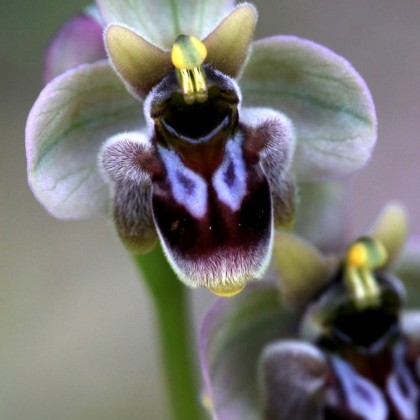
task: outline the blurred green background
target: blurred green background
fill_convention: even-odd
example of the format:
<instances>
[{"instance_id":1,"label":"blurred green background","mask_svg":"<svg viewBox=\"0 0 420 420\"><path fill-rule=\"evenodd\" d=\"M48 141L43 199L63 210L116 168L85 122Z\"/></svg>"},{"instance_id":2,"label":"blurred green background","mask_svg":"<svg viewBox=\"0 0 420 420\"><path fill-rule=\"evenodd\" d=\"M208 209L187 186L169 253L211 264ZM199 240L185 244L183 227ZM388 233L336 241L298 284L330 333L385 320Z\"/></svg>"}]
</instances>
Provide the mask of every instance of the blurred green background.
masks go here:
<instances>
[{"instance_id":1,"label":"blurred green background","mask_svg":"<svg viewBox=\"0 0 420 420\"><path fill-rule=\"evenodd\" d=\"M0 372L0 420L66 420L167 419L166 401L162 392L163 383L155 337L152 308L143 286L138 280L131 262L105 218L81 222L60 222L47 215L33 197L27 185L24 143L24 130L26 117L41 88L41 66L43 50L48 39L63 22L85 4L82 0L60 1L2 0L0 19ZM277 33L294 34L322 43L350 60L366 80L372 91L379 117L379 142L373 159L368 167L353 177L349 210L355 232L362 233L388 199L403 200L411 214L413 231L420 232L420 116L420 2L383 0L294 0L284 1L255 0L260 11L257 38ZM193 292L193 306L197 324L213 298L205 291Z\"/></svg>"}]
</instances>

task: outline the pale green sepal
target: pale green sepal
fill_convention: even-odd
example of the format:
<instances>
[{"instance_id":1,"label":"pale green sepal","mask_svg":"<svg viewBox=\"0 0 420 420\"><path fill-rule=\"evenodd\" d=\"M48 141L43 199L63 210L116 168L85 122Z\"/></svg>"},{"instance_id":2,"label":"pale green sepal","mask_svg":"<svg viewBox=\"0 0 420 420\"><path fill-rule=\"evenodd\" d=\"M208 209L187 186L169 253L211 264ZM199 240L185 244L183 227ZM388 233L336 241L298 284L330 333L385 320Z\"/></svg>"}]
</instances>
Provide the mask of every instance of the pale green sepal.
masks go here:
<instances>
[{"instance_id":1,"label":"pale green sepal","mask_svg":"<svg viewBox=\"0 0 420 420\"><path fill-rule=\"evenodd\" d=\"M240 80L245 106L270 106L283 112L290 117L296 128L297 136L297 145L294 162L294 168L300 182L330 179L345 176L363 167L369 159L376 141L377 127L375 108L369 91L364 81L348 61L326 48L310 41L291 36L276 36L255 42L248 60L245 66Z\"/></svg>"},{"instance_id":2,"label":"pale green sepal","mask_svg":"<svg viewBox=\"0 0 420 420\"><path fill-rule=\"evenodd\" d=\"M253 420L261 419L258 402L258 380L257 361L265 345L275 340L292 335L297 320L281 308L280 298L276 284L267 282L255 282L248 285L243 292L231 299L220 299L207 314L201 329L200 342L200 355L205 388L203 398L205 405L211 413L213 419L222 420L242 419Z\"/></svg>"},{"instance_id":3,"label":"pale green sepal","mask_svg":"<svg viewBox=\"0 0 420 420\"><path fill-rule=\"evenodd\" d=\"M234 5L234 0L184 0L180 1L174 0L96 0L100 12L107 24L113 23L127 25L144 38L156 45L169 51L177 36L183 34L192 35L200 39L205 37L229 11Z\"/></svg>"},{"instance_id":4,"label":"pale green sepal","mask_svg":"<svg viewBox=\"0 0 420 420\"><path fill-rule=\"evenodd\" d=\"M370 231L370 236L380 241L387 251L388 259L386 266L390 266L396 260L406 241L408 229L408 216L403 206L398 203L389 203L382 211Z\"/></svg>"},{"instance_id":5,"label":"pale green sepal","mask_svg":"<svg viewBox=\"0 0 420 420\"><path fill-rule=\"evenodd\" d=\"M139 35L130 29L120 25L110 24L105 32L105 38L106 48L111 61L116 71L134 94L139 97L144 98L155 85L159 82L170 72L172 67L170 54L151 44Z\"/></svg>"},{"instance_id":6,"label":"pale green sepal","mask_svg":"<svg viewBox=\"0 0 420 420\"><path fill-rule=\"evenodd\" d=\"M215 68L232 77L238 76L248 55L249 49L254 35L255 27L257 20L257 12L254 6L250 4L241 4L228 15L225 18L203 41L207 48L208 52L206 63Z\"/></svg>"},{"instance_id":7,"label":"pale green sepal","mask_svg":"<svg viewBox=\"0 0 420 420\"><path fill-rule=\"evenodd\" d=\"M294 234L283 232L277 232L275 236L274 243L273 259L279 275L279 281L283 299L286 305L291 307L303 305L321 289L327 283L330 278L330 269L328 261L315 247L298 236Z\"/></svg>"},{"instance_id":8,"label":"pale green sepal","mask_svg":"<svg viewBox=\"0 0 420 420\"><path fill-rule=\"evenodd\" d=\"M144 124L140 103L136 102L128 93L107 60L77 67L59 76L46 86L39 96L29 114L26 129L26 143L29 183L36 198L53 216L63 219L80 219L92 216L105 209L109 195L108 190L98 170L97 157L101 143L112 135L125 130L137 129Z\"/></svg>"}]
</instances>

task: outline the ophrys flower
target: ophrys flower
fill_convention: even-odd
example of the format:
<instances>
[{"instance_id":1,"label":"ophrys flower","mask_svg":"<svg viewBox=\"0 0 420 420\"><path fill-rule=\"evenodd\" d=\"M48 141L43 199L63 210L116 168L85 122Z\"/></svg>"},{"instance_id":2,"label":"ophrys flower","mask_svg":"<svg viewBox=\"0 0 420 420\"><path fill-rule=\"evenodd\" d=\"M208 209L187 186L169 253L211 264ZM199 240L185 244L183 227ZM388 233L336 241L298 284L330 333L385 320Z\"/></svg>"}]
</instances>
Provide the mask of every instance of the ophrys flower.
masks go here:
<instances>
[{"instance_id":1,"label":"ophrys flower","mask_svg":"<svg viewBox=\"0 0 420 420\"><path fill-rule=\"evenodd\" d=\"M255 8L247 3L233 8L233 2L185 1L167 3L159 1L116 2L104 0L97 2L97 12L89 15L88 22L104 27L109 58L82 65L77 54L68 63L76 66L56 78L45 87L30 113L27 128L28 178L35 195L51 214L61 218L84 218L98 213L111 206L120 236L131 249L144 252L154 244L157 231L173 267L184 282L191 286L205 286L220 294L230 294L241 289L249 279L261 276L270 258L274 221L285 224L293 218L294 189L292 181L318 181L346 175L363 166L370 156L376 137L376 119L370 94L363 81L348 62L324 47L295 37L276 36L251 44L256 18ZM87 29L85 19L72 21L73 34ZM82 57L94 60L102 53L95 47ZM64 45L61 37L51 47L55 51ZM49 59L60 60L59 54L50 52ZM104 175L99 170L98 159L99 149ZM144 119L139 110L144 99ZM72 37L65 45L74 47Z\"/></svg>"},{"instance_id":2,"label":"ophrys flower","mask_svg":"<svg viewBox=\"0 0 420 420\"><path fill-rule=\"evenodd\" d=\"M312 246L294 235L285 234L277 237L280 274L279 283L283 296L282 303L275 283L265 282L255 285L240 296L230 301L220 301L210 310L203 324L201 340L202 364L206 389L205 400L215 419L309 419L351 418L372 419L400 418L409 419L418 417L419 391L419 376L416 366L420 357L418 328L419 310L407 310L405 288L395 275L396 272L408 286L408 296L413 300L418 289L412 281L420 279L419 254L412 260L412 252L405 251L400 255L406 232L406 222L401 208L389 206L370 233L370 237L360 238L335 255L323 255ZM288 247L288 259L279 252ZM402 269L409 259L411 263L409 271Z\"/></svg>"}]
</instances>

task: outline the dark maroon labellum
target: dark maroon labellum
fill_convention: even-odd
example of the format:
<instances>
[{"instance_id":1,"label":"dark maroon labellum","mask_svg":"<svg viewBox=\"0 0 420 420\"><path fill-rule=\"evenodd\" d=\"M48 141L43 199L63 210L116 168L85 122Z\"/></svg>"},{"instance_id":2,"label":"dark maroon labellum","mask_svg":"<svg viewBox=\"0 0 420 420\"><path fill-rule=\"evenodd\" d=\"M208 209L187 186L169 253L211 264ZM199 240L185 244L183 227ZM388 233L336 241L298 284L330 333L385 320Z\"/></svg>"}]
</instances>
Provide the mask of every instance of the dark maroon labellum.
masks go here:
<instances>
[{"instance_id":1,"label":"dark maroon labellum","mask_svg":"<svg viewBox=\"0 0 420 420\"><path fill-rule=\"evenodd\" d=\"M309 307L305 317L309 316L322 318L323 331L316 341L317 346L326 353L330 371L325 385L324 404L325 419L361 419L365 420L398 419L404 420L417 419L419 411L419 384L418 377L409 356L408 347L409 338L404 336L400 326L399 317L403 302L403 289L398 279L387 273L375 272L375 277L381 292L379 305L363 309L357 308L340 278L340 271L335 282Z\"/></svg>"}]
</instances>

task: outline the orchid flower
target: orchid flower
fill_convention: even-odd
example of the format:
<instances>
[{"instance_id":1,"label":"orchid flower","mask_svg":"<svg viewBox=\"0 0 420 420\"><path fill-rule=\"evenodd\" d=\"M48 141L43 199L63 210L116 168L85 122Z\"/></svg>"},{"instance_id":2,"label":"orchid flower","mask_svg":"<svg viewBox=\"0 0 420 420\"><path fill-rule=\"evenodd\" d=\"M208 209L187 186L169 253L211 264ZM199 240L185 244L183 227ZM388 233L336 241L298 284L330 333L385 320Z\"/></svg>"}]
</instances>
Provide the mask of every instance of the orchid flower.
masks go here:
<instances>
[{"instance_id":1,"label":"orchid flower","mask_svg":"<svg viewBox=\"0 0 420 420\"><path fill-rule=\"evenodd\" d=\"M97 0L96 4L67 22L50 44L46 56L45 78L48 82L36 101L28 117L26 139L29 183L35 196L48 212L61 219L84 219L111 210L119 236L132 252L145 253L153 247L158 237L172 267L182 281L192 287L205 286L217 294L228 296L239 292L250 279L262 277L270 260L275 226L290 226L294 219L295 183L320 181L341 178L361 168L368 161L376 140L376 117L371 95L362 78L347 61L330 50L313 42L292 36L275 36L252 42L257 17L256 8L247 2L236 6L233 1L188 0L167 2L162 0Z\"/></svg>"},{"instance_id":2,"label":"orchid flower","mask_svg":"<svg viewBox=\"0 0 420 420\"><path fill-rule=\"evenodd\" d=\"M324 255L303 239L288 233L276 236L274 258L277 263L279 280L255 283L233 300L219 300L206 316L201 331L201 358L205 387L203 401L214 419L297 419L359 419L374 420L395 418L402 419L417 419L420 412L420 378L418 367L420 355L420 311L407 309L405 288L399 277L408 288L408 296L416 297L420 275L419 240L412 241L402 252L407 229L406 216L401 207L391 204L384 211L368 236L357 239L344 250L337 250L336 254Z\"/></svg>"}]
</instances>

